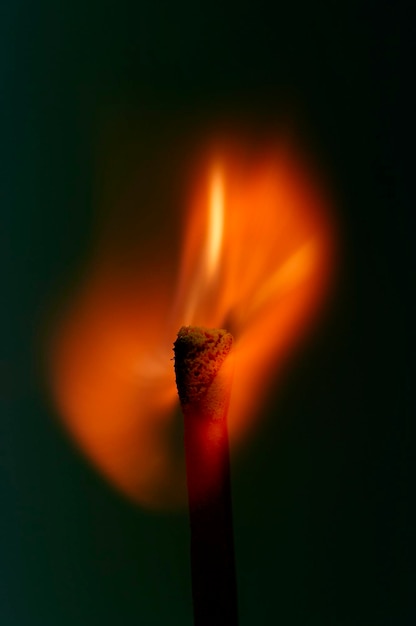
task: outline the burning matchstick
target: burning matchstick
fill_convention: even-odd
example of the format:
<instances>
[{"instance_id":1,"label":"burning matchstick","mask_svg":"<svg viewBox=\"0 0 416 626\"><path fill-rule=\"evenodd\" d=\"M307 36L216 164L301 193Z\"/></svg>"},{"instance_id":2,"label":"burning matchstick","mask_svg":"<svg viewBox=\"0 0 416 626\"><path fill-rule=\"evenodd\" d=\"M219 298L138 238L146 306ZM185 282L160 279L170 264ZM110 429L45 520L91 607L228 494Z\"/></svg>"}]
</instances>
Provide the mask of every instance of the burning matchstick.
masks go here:
<instances>
[{"instance_id":1,"label":"burning matchstick","mask_svg":"<svg viewBox=\"0 0 416 626\"><path fill-rule=\"evenodd\" d=\"M195 626L238 626L236 579L234 556L227 416L233 374L232 335L225 330L188 326L180 329L174 345L176 382L184 419L184 431L188 494L191 534L191 555L192 585Z\"/></svg>"}]
</instances>

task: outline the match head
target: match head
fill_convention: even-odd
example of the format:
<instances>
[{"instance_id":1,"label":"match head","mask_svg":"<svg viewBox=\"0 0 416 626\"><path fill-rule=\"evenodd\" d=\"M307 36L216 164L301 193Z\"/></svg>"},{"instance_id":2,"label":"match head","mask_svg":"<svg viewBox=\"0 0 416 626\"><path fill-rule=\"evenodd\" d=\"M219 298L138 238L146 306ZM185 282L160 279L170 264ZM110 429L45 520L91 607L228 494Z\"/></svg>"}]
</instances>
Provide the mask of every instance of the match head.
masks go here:
<instances>
[{"instance_id":1,"label":"match head","mask_svg":"<svg viewBox=\"0 0 416 626\"><path fill-rule=\"evenodd\" d=\"M177 388L181 404L186 405L199 402L206 393L231 350L233 338L229 332L223 329L211 329L194 326L183 326L179 331L174 346L175 357L174 362Z\"/></svg>"}]
</instances>

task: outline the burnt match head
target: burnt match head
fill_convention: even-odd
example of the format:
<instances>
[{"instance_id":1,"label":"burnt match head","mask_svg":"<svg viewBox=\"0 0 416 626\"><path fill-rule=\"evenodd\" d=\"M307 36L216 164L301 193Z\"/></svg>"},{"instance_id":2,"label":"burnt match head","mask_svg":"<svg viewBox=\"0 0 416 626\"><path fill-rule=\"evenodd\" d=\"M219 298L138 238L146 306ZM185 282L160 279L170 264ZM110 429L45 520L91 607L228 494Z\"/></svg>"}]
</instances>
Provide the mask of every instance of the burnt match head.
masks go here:
<instances>
[{"instance_id":1,"label":"burnt match head","mask_svg":"<svg viewBox=\"0 0 416 626\"><path fill-rule=\"evenodd\" d=\"M174 362L177 388L181 404L184 405L199 401L207 391L231 349L233 341L232 335L224 329L211 329L193 326L184 326L179 330L177 338L174 344Z\"/></svg>"}]
</instances>

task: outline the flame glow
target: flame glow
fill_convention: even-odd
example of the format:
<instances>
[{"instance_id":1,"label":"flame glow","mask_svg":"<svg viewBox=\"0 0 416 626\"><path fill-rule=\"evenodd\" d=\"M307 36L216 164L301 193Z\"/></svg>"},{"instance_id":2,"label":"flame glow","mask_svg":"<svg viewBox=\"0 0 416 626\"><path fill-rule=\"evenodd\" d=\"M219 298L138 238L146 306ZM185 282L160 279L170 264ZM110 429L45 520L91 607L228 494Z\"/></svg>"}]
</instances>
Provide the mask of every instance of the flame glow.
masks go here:
<instances>
[{"instance_id":1,"label":"flame glow","mask_svg":"<svg viewBox=\"0 0 416 626\"><path fill-rule=\"evenodd\" d=\"M235 337L235 370L229 416L230 444L235 445L248 434L255 424L264 394L271 382L278 380L278 373L290 349L297 344L304 330L317 313L328 289L333 262L333 231L322 192L287 151L244 159L239 153L223 151L222 159L202 172L186 217L186 228L176 294L173 298L162 270L172 266L172 260L164 257L162 267L156 258L163 254L163 249L142 268L119 267L108 254L97 253L97 258L54 337L51 364L52 387L60 414L82 448L113 484L138 502L153 507L170 507L185 501L185 480L183 455L175 442L175 429L180 421L172 364L172 345L180 326L187 324L228 329Z\"/></svg>"},{"instance_id":2,"label":"flame glow","mask_svg":"<svg viewBox=\"0 0 416 626\"><path fill-rule=\"evenodd\" d=\"M207 231L207 260L206 264L207 270L208 281L217 270L219 263L221 248L223 231L224 215L224 192L222 175L220 171L216 170L213 174L211 188L211 195L209 211L209 225Z\"/></svg>"}]
</instances>

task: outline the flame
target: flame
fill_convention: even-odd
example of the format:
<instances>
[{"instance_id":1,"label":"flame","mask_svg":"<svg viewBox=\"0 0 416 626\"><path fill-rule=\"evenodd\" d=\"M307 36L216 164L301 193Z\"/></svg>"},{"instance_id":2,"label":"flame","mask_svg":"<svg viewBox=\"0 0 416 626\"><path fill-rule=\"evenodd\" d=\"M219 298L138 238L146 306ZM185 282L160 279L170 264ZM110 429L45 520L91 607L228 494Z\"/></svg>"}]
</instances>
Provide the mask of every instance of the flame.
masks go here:
<instances>
[{"instance_id":1,"label":"flame","mask_svg":"<svg viewBox=\"0 0 416 626\"><path fill-rule=\"evenodd\" d=\"M106 250L97 251L96 258L53 337L51 355L51 385L60 415L82 448L109 480L131 498L149 507L173 507L185 501L185 476L182 450L175 442L180 421L172 364L172 345L179 328L185 324L227 328L235 337L235 372L229 412L229 432L231 445L235 446L248 435L256 422L264 395L271 382L275 381L288 353L296 344L321 307L332 276L334 241L333 228L325 196L307 172L289 152L281 150L258 157L227 149L222 151L221 159L208 159L213 165L203 167L185 218L186 225L176 295L172 294L170 272L173 259L163 258L163 244L151 260L139 267L124 267Z\"/></svg>"},{"instance_id":2,"label":"flame","mask_svg":"<svg viewBox=\"0 0 416 626\"><path fill-rule=\"evenodd\" d=\"M209 280L217 270L219 263L220 254L222 245L224 222L224 189L222 171L216 170L213 174L211 186L211 191L209 215L209 223L207 231L207 237L206 248L207 252L206 257L207 279Z\"/></svg>"}]
</instances>

